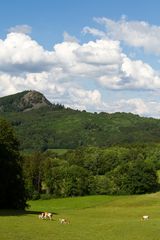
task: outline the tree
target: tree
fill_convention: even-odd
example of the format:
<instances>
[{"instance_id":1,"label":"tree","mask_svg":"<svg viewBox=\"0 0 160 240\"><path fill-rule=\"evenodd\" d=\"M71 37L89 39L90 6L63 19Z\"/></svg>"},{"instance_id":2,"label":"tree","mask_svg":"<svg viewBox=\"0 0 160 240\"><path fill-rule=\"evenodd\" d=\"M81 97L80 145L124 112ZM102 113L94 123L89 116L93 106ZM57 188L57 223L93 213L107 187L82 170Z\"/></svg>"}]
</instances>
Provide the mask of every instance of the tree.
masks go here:
<instances>
[{"instance_id":1,"label":"tree","mask_svg":"<svg viewBox=\"0 0 160 240\"><path fill-rule=\"evenodd\" d=\"M83 196L88 194L88 187L89 183L88 180L89 176L89 172L85 169L82 167L75 165L73 165L69 167L65 174L67 176L64 176L65 184L64 183L65 195L68 196Z\"/></svg>"},{"instance_id":2,"label":"tree","mask_svg":"<svg viewBox=\"0 0 160 240\"><path fill-rule=\"evenodd\" d=\"M113 170L112 175L112 179L115 185L115 192L113 193L120 194L140 194L149 193L157 191L159 186L158 184L158 180L157 176L156 171L152 165L146 163L143 159L137 159L134 161L130 161L130 162L119 165L116 169Z\"/></svg>"},{"instance_id":3,"label":"tree","mask_svg":"<svg viewBox=\"0 0 160 240\"><path fill-rule=\"evenodd\" d=\"M22 159L19 152L19 143L17 139L14 134L13 130L9 123L6 120L0 119L0 207L4 209L5 208L12 209L10 208L17 209L24 209L26 206L26 197L23 178L22 175L21 161Z\"/></svg>"},{"instance_id":4,"label":"tree","mask_svg":"<svg viewBox=\"0 0 160 240\"><path fill-rule=\"evenodd\" d=\"M40 193L42 192L42 187L43 169L43 164L44 156L42 153L38 152L28 156L27 154L24 158L23 165L23 172L25 183L25 188L27 193L27 197L30 199L36 199L40 197Z\"/></svg>"}]
</instances>

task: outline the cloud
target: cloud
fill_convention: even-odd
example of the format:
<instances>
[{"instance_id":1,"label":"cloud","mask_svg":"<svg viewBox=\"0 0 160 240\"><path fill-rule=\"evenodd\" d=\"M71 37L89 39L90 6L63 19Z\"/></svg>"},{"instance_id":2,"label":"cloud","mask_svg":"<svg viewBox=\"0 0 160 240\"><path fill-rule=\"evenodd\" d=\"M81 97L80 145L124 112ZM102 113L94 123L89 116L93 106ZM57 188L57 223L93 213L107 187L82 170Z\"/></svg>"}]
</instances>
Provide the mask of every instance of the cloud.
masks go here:
<instances>
[{"instance_id":1,"label":"cloud","mask_svg":"<svg viewBox=\"0 0 160 240\"><path fill-rule=\"evenodd\" d=\"M10 27L8 30L9 33L14 32L15 33L19 33L30 34L32 31L32 27L28 25L24 24L25 25L17 25L13 27Z\"/></svg>"},{"instance_id":2,"label":"cloud","mask_svg":"<svg viewBox=\"0 0 160 240\"><path fill-rule=\"evenodd\" d=\"M64 41L67 42L78 42L78 40L75 36L71 36L69 33L65 32L63 34Z\"/></svg>"},{"instance_id":3,"label":"cloud","mask_svg":"<svg viewBox=\"0 0 160 240\"><path fill-rule=\"evenodd\" d=\"M20 33L9 33L4 41L0 39L0 71L9 72L21 73L26 72L38 72L43 71L47 69L52 65L54 64L54 58L53 53L45 50L37 42L33 40L27 35Z\"/></svg>"},{"instance_id":4,"label":"cloud","mask_svg":"<svg viewBox=\"0 0 160 240\"><path fill-rule=\"evenodd\" d=\"M153 89L160 88L160 75L149 65L140 60L133 61L124 54L120 46L119 41L108 39L101 39L94 41L90 41L87 43L81 44L77 42L67 41L54 45L53 51L48 51L46 50L29 36L21 33L9 33L5 40L0 40L0 71L11 75L12 76L18 76L23 77L28 80L28 76L34 75L39 76L45 72L48 77L48 81L55 81L64 82L69 81L76 82L76 78L87 79L91 79L106 88L111 89Z\"/></svg>"},{"instance_id":5,"label":"cloud","mask_svg":"<svg viewBox=\"0 0 160 240\"><path fill-rule=\"evenodd\" d=\"M160 76L158 72L157 72L149 65L140 60L133 61L126 56L124 55L122 62L122 63L119 67L119 71L113 72L110 75L108 74L99 77L98 80L101 84L107 88L112 89L119 89L146 90L155 90L160 88Z\"/></svg>"},{"instance_id":6,"label":"cloud","mask_svg":"<svg viewBox=\"0 0 160 240\"><path fill-rule=\"evenodd\" d=\"M106 37L106 33L95 28L91 28L87 26L83 28L82 33L87 34L91 34L97 37L104 38Z\"/></svg>"},{"instance_id":7,"label":"cloud","mask_svg":"<svg viewBox=\"0 0 160 240\"><path fill-rule=\"evenodd\" d=\"M122 99L118 101L116 101L116 100L109 103L103 102L103 106L102 107L103 111L110 112L108 113L121 112L128 112L136 114L147 117L151 116L155 118L159 118L160 116L160 102L147 100L146 101L141 98L132 98L128 99Z\"/></svg>"},{"instance_id":8,"label":"cloud","mask_svg":"<svg viewBox=\"0 0 160 240\"><path fill-rule=\"evenodd\" d=\"M101 104L102 103L101 94L98 90L85 90L81 88L70 88L68 91L68 93L70 97L71 100L72 98L72 106L75 108L76 105L83 106L83 109L85 109L89 107L92 108L99 107ZM81 108L82 110L82 107Z\"/></svg>"},{"instance_id":9,"label":"cloud","mask_svg":"<svg viewBox=\"0 0 160 240\"><path fill-rule=\"evenodd\" d=\"M91 41L78 47L74 52L78 60L84 63L94 65L98 65L96 66L103 65L111 65L116 64L121 62L122 55L121 54L121 50L119 44L119 42L110 40L109 39L107 40L101 40Z\"/></svg>"},{"instance_id":10,"label":"cloud","mask_svg":"<svg viewBox=\"0 0 160 240\"><path fill-rule=\"evenodd\" d=\"M112 110L113 112L116 108L116 111L122 112L125 108L125 112L130 112L140 115L144 115L148 113L149 112L149 108L145 102L140 98L132 98L134 99L130 98L132 99L126 99L128 100L122 99L121 100L117 102L113 102Z\"/></svg>"},{"instance_id":11,"label":"cloud","mask_svg":"<svg viewBox=\"0 0 160 240\"><path fill-rule=\"evenodd\" d=\"M160 115L157 106L160 106L159 102L153 101L148 102L140 98L131 97L128 99L116 99L111 102L107 102L106 97L104 93L111 89L116 91L121 90L128 90L132 91L141 90L147 90L157 91L160 87L160 74L148 64L140 60L132 60L124 53L119 40L112 39L107 36L103 37L101 32L94 32L95 36L99 36L101 38L84 43L77 42L74 38L65 32L65 41L54 45L52 50L49 51L45 49L37 42L27 35L23 33L12 32L8 34L4 40L0 39L0 95L2 96L24 90L29 89L34 89L43 93L53 102L59 102L67 106L77 109L85 109L89 111L130 111L142 115L149 115L149 111L155 116ZM152 110L153 106L157 110L157 114ZM89 32L90 28L85 30Z\"/></svg>"},{"instance_id":12,"label":"cloud","mask_svg":"<svg viewBox=\"0 0 160 240\"><path fill-rule=\"evenodd\" d=\"M130 46L136 47L143 48L146 52L155 54L156 55L160 55L160 46L159 42L160 36L160 26L152 25L144 21L127 21L124 17L119 20L120 21L115 21L108 18L102 17L104 18L95 18L95 21L105 26L106 31L106 35L114 40L118 40L124 42ZM91 30L90 33L92 33Z\"/></svg>"}]
</instances>

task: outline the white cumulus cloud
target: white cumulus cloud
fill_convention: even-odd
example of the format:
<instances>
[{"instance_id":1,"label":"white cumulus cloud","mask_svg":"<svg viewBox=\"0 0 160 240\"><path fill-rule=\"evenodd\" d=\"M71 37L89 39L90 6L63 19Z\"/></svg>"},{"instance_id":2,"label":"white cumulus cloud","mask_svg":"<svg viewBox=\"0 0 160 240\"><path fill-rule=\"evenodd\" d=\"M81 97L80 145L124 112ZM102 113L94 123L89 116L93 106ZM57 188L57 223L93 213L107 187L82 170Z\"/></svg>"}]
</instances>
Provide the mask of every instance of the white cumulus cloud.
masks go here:
<instances>
[{"instance_id":1,"label":"white cumulus cloud","mask_svg":"<svg viewBox=\"0 0 160 240\"><path fill-rule=\"evenodd\" d=\"M95 18L96 22L97 22L105 26L106 32L106 36L108 36L113 39L122 41L131 46L143 48L146 52L152 53L158 55L160 55L160 46L159 42L160 36L160 26L152 25L144 21L127 21L126 18L122 18L118 21L115 21L108 18L102 17L104 18Z\"/></svg>"},{"instance_id":2,"label":"white cumulus cloud","mask_svg":"<svg viewBox=\"0 0 160 240\"><path fill-rule=\"evenodd\" d=\"M97 32L93 29L86 28L86 32L91 32L100 39L89 41L85 43L81 43L67 33L64 34L64 41L54 45L52 50L47 50L36 41L29 36L21 32L14 31L8 34L4 40L0 39L0 96L14 93L28 89L34 89L43 93L53 102L60 102L70 107L92 111L130 111L142 115L149 115L149 110L154 116L158 116L152 108L155 107L159 115L160 115L156 106L160 106L158 102L144 100L140 98L131 97L128 99L114 99L112 103L108 102L104 92L112 89L114 97L114 91L123 90L123 91L150 90L155 91L160 88L160 75L153 67L139 59L133 60L126 55L123 50L118 37L113 39L108 36L103 37L103 32ZM122 22L127 22L124 18ZM91 88L89 89L90 84Z\"/></svg>"},{"instance_id":3,"label":"white cumulus cloud","mask_svg":"<svg viewBox=\"0 0 160 240\"><path fill-rule=\"evenodd\" d=\"M53 52L46 51L46 50L35 41L31 39L28 35L20 33L9 33L4 41L0 39L0 71L9 72L21 72L19 73L28 72L36 72L43 71L48 68L51 67L49 66L54 64L54 59Z\"/></svg>"}]
</instances>

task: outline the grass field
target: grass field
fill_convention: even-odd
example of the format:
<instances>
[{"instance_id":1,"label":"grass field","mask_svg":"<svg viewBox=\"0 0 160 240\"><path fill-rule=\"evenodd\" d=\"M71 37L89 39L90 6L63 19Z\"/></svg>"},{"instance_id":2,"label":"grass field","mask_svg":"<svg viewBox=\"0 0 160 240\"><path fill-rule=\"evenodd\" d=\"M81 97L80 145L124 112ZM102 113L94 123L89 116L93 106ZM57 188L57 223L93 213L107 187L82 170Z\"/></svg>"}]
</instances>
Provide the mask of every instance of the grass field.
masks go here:
<instances>
[{"instance_id":1,"label":"grass field","mask_svg":"<svg viewBox=\"0 0 160 240\"><path fill-rule=\"evenodd\" d=\"M45 152L52 154L50 153L57 153L58 155L62 155L66 153L69 149L49 149Z\"/></svg>"},{"instance_id":2,"label":"grass field","mask_svg":"<svg viewBox=\"0 0 160 240\"><path fill-rule=\"evenodd\" d=\"M40 240L44 239L49 240L123 240L160 240L160 193L156 193L154 194L150 194L138 196L95 196L71 198L46 200L29 201L30 208L25 212L6 210L0 210L0 240ZM42 220L38 219L38 212L47 211L54 213L52 221L48 220ZM70 220L70 224L66 225L59 224L58 218L66 218ZM142 215L149 215L150 217L149 221L141 221Z\"/></svg>"}]
</instances>

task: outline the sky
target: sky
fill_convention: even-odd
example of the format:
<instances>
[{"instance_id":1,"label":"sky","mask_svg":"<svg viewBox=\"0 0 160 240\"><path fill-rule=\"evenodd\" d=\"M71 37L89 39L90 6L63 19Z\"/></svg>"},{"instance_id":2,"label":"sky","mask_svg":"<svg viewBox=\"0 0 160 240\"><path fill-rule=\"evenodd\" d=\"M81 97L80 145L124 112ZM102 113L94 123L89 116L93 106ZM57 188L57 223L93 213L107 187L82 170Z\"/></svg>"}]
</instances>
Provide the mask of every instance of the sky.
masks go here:
<instances>
[{"instance_id":1,"label":"sky","mask_svg":"<svg viewBox=\"0 0 160 240\"><path fill-rule=\"evenodd\" d=\"M54 0L1 0L0 7L0 97L12 94L26 90L35 90L41 92L53 103L60 103L71 108L93 112L131 112L138 115L148 117L160 118L160 17L159 13L160 5L160 0L136 0L132 1L126 0Z\"/></svg>"}]
</instances>

